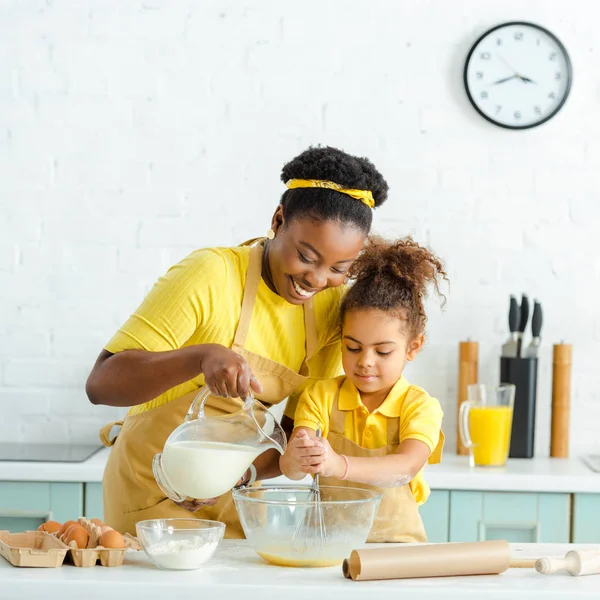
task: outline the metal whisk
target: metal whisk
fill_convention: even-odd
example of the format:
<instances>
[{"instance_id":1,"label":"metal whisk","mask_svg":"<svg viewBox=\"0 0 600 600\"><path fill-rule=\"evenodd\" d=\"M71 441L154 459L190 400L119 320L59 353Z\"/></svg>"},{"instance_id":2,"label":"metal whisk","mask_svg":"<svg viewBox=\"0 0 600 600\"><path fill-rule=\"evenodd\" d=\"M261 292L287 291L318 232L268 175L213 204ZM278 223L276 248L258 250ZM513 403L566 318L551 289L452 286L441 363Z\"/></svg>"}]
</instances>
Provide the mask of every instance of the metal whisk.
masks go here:
<instances>
[{"instance_id":1,"label":"metal whisk","mask_svg":"<svg viewBox=\"0 0 600 600\"><path fill-rule=\"evenodd\" d=\"M321 494L319 486L319 473L314 475L313 481L309 489L308 500L311 503L306 506L303 517L299 519L294 532L292 542L292 549L296 552L305 552L313 548L317 548L323 546L326 535L326 529L324 519L323 508L321 502ZM317 429L316 433L316 437L321 438L321 429Z\"/></svg>"}]
</instances>

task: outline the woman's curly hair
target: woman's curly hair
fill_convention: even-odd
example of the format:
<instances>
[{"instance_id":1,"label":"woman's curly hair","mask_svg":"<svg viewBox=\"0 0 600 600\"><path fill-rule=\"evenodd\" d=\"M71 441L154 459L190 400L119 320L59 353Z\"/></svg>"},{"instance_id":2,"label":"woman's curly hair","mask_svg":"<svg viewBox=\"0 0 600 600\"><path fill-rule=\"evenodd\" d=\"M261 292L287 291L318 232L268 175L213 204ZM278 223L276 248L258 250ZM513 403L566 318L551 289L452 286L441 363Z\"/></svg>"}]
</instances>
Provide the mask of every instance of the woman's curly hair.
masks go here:
<instances>
[{"instance_id":1,"label":"woman's curly hair","mask_svg":"<svg viewBox=\"0 0 600 600\"><path fill-rule=\"evenodd\" d=\"M311 147L284 165L281 174L281 179L284 183L291 179L310 179L331 181L347 188L371 191L377 208L387 200L388 184L372 163L366 158L356 157L336 148L327 147ZM372 222L372 209L361 202L338 191L325 188L297 188L284 192L280 202L283 208L283 216L285 220L301 217L306 217L321 221L335 220L345 224L352 224L365 233L369 233Z\"/></svg>"}]
</instances>

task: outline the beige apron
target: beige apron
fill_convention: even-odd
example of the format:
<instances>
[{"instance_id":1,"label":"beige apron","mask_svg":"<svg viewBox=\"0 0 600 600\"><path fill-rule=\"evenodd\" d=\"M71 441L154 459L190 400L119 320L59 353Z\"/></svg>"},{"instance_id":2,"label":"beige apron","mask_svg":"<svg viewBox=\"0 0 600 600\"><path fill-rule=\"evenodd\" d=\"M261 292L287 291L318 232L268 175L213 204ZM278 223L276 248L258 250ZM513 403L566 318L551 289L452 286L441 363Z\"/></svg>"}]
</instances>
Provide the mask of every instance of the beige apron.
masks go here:
<instances>
[{"instance_id":1,"label":"beige apron","mask_svg":"<svg viewBox=\"0 0 600 600\"><path fill-rule=\"evenodd\" d=\"M226 523L226 538L240 538L244 536L230 492L221 497L215 506L206 506L193 513L175 504L164 496L153 477L152 462L154 455L161 452L169 435L181 424L199 390L194 390L170 402L144 412L127 416L124 422L111 423L102 428L100 436L105 446L113 446L103 476L104 519L106 523L121 532L135 534L135 523L145 519L164 518L197 518L218 520ZM240 317L232 347L234 351L243 356L264 388L264 393L256 396L267 404L278 404L307 380L308 372L307 361L316 353L318 342L313 301L309 300L304 306L304 318L306 342L306 356L299 374L282 364L249 351L244 348L257 292L261 277L263 243L251 248ZM243 403L240 399L212 397L207 404L206 415L228 414L239 409ZM117 438L109 439L110 430L115 425L122 426ZM217 468L215 464L206 468Z\"/></svg>"},{"instance_id":2,"label":"beige apron","mask_svg":"<svg viewBox=\"0 0 600 600\"><path fill-rule=\"evenodd\" d=\"M372 489L382 494L382 499L367 541L372 542L427 542L425 530L418 510L418 506L409 485L391 488L383 488L345 480L321 477L319 482L323 485L345 486ZM345 421L346 417L350 411L343 411L338 408L339 390L334 401L330 421L329 433L327 439L334 451L339 454L344 454L350 457L378 457L393 454L399 446L400 419L388 418L388 444L378 449L368 449L362 447L343 436Z\"/></svg>"}]
</instances>

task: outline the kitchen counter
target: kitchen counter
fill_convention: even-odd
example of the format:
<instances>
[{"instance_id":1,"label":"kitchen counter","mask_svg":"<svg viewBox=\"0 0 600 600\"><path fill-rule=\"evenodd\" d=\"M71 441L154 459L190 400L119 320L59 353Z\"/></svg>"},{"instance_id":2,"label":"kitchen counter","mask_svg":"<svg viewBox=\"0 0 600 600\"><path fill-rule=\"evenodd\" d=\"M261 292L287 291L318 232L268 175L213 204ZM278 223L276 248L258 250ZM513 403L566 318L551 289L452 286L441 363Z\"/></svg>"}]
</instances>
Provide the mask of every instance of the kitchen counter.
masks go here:
<instances>
[{"instance_id":1,"label":"kitchen counter","mask_svg":"<svg viewBox=\"0 0 600 600\"><path fill-rule=\"evenodd\" d=\"M88 459L81 462L46 462L24 461L0 461L0 481L30 481L53 482L77 482L90 483L101 482L105 466L110 452L110 448L102 448Z\"/></svg>"},{"instance_id":2,"label":"kitchen counter","mask_svg":"<svg viewBox=\"0 0 600 600\"><path fill-rule=\"evenodd\" d=\"M578 457L567 459L535 458L531 459L510 459L505 467L479 467L472 469L468 466L468 457L445 453L441 464L426 466L426 479L432 489L497 491L550 492L579 493L600 493L600 474L592 471ZM100 482L110 450L106 448L99 451L86 461L79 463L5 462L0 461L0 481L88 482ZM283 477L276 480L270 480L269 484L290 482Z\"/></svg>"},{"instance_id":3,"label":"kitchen counter","mask_svg":"<svg viewBox=\"0 0 600 600\"><path fill-rule=\"evenodd\" d=\"M369 594L381 600L405 597L427 599L462 600L466 598L547 600L551 598L598 598L600 587L600 575L573 577L565 573L541 576L533 569L512 569L500 575L359 582L344 580L340 567L317 569L300 569L276 567L264 563L244 541L225 540L212 561L197 571L162 571L155 568L143 552L128 552L123 566L114 568L77 568L66 564L59 568L37 569L16 568L0 557L0 597L4 600L71 600L105 600L132 599L142 597L146 600L173 598L180 600L207 598L218 600L238 597L247 600L304 600L308 597L325 597L329 599L362 600ZM513 557L526 558L565 554L569 549L586 547L586 545L552 544L511 544Z\"/></svg>"},{"instance_id":4,"label":"kitchen counter","mask_svg":"<svg viewBox=\"0 0 600 600\"><path fill-rule=\"evenodd\" d=\"M441 464L426 466L425 479L433 489L496 491L533 492L600 493L600 474L593 471L578 457L566 459L551 458L509 459L505 467L481 467L469 468L468 457L451 454L444 454Z\"/></svg>"}]
</instances>

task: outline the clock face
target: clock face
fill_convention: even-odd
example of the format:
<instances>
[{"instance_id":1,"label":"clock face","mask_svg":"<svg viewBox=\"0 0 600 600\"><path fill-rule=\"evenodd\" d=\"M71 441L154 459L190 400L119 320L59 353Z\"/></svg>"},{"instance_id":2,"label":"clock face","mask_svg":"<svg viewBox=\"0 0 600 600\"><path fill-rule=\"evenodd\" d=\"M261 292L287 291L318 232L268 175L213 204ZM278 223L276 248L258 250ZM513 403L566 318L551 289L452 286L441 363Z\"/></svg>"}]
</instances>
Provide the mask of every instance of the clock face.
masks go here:
<instances>
[{"instance_id":1,"label":"clock face","mask_svg":"<svg viewBox=\"0 0 600 600\"><path fill-rule=\"evenodd\" d=\"M477 111L490 122L506 128L521 129L534 127L548 120L558 112L566 100L570 90L572 75L571 64L566 50L559 40L547 30L531 23L512 22L500 25L483 34L472 47L465 63L464 82L469 99Z\"/></svg>"}]
</instances>

